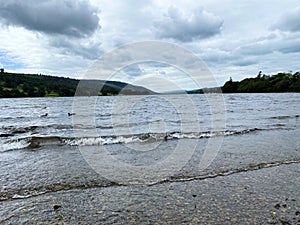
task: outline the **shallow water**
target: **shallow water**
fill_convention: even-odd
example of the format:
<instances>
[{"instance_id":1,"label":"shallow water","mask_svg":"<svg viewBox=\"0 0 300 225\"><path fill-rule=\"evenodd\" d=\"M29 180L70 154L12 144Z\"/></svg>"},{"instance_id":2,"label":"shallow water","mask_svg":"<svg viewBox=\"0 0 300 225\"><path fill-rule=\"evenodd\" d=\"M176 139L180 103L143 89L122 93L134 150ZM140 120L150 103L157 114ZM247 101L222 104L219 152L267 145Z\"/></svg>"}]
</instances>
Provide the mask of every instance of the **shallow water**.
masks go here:
<instances>
[{"instance_id":1,"label":"shallow water","mask_svg":"<svg viewBox=\"0 0 300 225\"><path fill-rule=\"evenodd\" d=\"M1 110L0 115L0 179L1 183L0 198L0 222L5 224L52 223L64 222L69 223L137 223L194 223L231 224L236 222L242 224L264 224L268 223L279 224L285 221L298 222L299 199L300 129L300 94L288 94L231 94L215 100L213 95L128 96L89 98L46 98L24 99L0 99ZM283 205L288 204L288 208L273 209L275 204ZM53 204L60 204L61 210L53 210ZM277 217L273 218L270 213L276 210Z\"/></svg>"},{"instance_id":2,"label":"shallow water","mask_svg":"<svg viewBox=\"0 0 300 225\"><path fill-rule=\"evenodd\" d=\"M185 96L178 95L164 96L127 96L92 98L80 98L81 105L75 104L73 98L2 99L0 101L2 110L0 115L1 145L0 159L2 188L0 197L4 200L18 195L25 197L53 191L83 187L122 185L151 185L164 182L199 179L284 164L299 162L300 158L300 94L233 94L224 96L225 107L218 112L226 119L226 127L221 130L212 130L212 108L205 95L193 95ZM68 117L68 113L75 114Z\"/></svg>"},{"instance_id":3,"label":"shallow water","mask_svg":"<svg viewBox=\"0 0 300 225\"><path fill-rule=\"evenodd\" d=\"M279 224L297 224L300 219L299 213L300 207L300 197L299 193L300 183L299 177L300 163L235 174L228 176L221 176L210 179L181 182L165 183L152 186L113 186L104 188L92 187L87 189L79 188L63 191L52 192L31 198L0 202L0 224L229 224ZM61 207L54 210L54 206Z\"/></svg>"}]
</instances>

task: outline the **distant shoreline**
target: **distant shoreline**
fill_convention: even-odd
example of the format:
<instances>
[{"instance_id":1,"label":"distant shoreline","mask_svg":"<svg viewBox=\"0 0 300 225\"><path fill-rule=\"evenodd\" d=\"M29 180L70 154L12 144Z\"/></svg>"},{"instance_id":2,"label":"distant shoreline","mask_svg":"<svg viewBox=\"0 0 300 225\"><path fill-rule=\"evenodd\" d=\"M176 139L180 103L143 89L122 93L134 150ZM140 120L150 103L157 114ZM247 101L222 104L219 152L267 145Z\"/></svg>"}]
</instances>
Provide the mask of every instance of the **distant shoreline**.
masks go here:
<instances>
[{"instance_id":1,"label":"distant shoreline","mask_svg":"<svg viewBox=\"0 0 300 225\"><path fill-rule=\"evenodd\" d=\"M222 93L300 93L300 72L293 73L279 73L275 75L265 75L260 72L255 78L247 78L240 81L235 81L231 78L221 87L207 88L182 91L176 91L165 93L158 93L143 87L117 81L89 80L79 80L71 78L51 76L47 75L11 73L0 71L0 98L36 97L62 97L83 96L104 96L127 95L151 95L155 94L159 95L186 94Z\"/></svg>"},{"instance_id":2,"label":"distant shoreline","mask_svg":"<svg viewBox=\"0 0 300 225\"><path fill-rule=\"evenodd\" d=\"M133 85L122 82L116 81L90 80L79 80L70 78L50 76L48 75L28 74L24 74L1 72L0 75L0 98L32 97L61 97L82 96L102 96L125 95L145 95L156 94L152 91L143 87Z\"/></svg>"}]
</instances>

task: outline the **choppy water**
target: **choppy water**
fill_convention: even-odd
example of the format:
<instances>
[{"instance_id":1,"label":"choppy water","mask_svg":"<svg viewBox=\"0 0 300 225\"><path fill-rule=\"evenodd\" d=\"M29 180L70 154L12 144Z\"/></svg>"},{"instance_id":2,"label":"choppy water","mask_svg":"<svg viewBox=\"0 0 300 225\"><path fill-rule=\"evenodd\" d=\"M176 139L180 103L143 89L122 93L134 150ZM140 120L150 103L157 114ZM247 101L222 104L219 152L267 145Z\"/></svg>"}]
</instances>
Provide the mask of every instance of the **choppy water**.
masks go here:
<instances>
[{"instance_id":1,"label":"choppy water","mask_svg":"<svg viewBox=\"0 0 300 225\"><path fill-rule=\"evenodd\" d=\"M40 98L0 99L0 152L29 147L37 147L41 145L73 145L77 146L92 145L103 145L120 143L143 142L186 138L194 139L205 138L220 135L228 136L235 135L241 135L262 130L266 131L299 129L300 113L300 94L238 94L224 95L225 108L218 109L220 114L226 121L226 126L219 129L212 129L212 108L205 95L197 95L145 96L127 96L88 98L83 97L78 100L71 98ZM74 114L69 117L68 113Z\"/></svg>"},{"instance_id":2,"label":"choppy water","mask_svg":"<svg viewBox=\"0 0 300 225\"><path fill-rule=\"evenodd\" d=\"M89 223L96 223L107 217L107 223L124 223L124 217L109 212L119 212L131 214L131 207L145 210L145 214L141 214L141 220L151 218L147 224L156 222L158 213L164 212L178 223L178 214L188 220L195 216L197 195L199 198L196 207L205 207L199 209L198 215L213 213L213 218L222 218L234 205L238 216L243 212L247 214L250 207L258 208L249 219L253 224L253 216L258 217L259 224L266 224L275 204L271 198L296 199L298 204L300 149L300 94L286 93L288 94L230 94L222 96L206 95L135 96L65 98L0 99L0 184L0 201L2 208L0 215L0 223L9 224L31 224L34 217L36 221L56 221L53 204L58 202L62 204L63 219L77 221L83 214ZM204 169L199 167L206 153L208 143L216 143L223 137L219 151L212 150L206 159L212 159ZM291 210L288 204L290 221L296 221L295 213L299 209ZM186 203L191 197L192 208L189 213ZM248 191L245 182L255 183ZM97 218L92 215L101 208L103 209ZM238 207L240 203L246 204L244 210ZM261 198L271 203L262 204ZM69 209L69 218L65 213ZM176 149L181 142L181 149ZM224 199L228 204L223 205Z\"/></svg>"},{"instance_id":3,"label":"choppy water","mask_svg":"<svg viewBox=\"0 0 300 225\"><path fill-rule=\"evenodd\" d=\"M216 102L213 95L133 96L65 98L0 99L0 164L1 168L0 179L3 184L0 194L0 200L28 197L54 191L93 187L104 187L113 185L152 184L175 181L187 181L227 175L244 171L300 162L300 94L287 93L289 94L237 94L219 95ZM205 153L210 142L220 149L208 151L208 157ZM200 168L202 158L207 160L207 167ZM222 142L218 142L219 137L223 137ZM177 150L180 142L181 149Z\"/></svg>"}]
</instances>

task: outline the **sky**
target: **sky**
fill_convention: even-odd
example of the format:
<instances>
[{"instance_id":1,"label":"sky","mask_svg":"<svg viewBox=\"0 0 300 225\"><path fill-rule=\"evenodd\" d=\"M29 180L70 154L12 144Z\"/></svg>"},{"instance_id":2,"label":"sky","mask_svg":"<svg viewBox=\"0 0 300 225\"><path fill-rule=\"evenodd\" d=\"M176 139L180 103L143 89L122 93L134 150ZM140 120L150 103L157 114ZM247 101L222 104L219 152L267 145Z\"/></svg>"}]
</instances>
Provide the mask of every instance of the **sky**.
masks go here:
<instances>
[{"instance_id":1,"label":"sky","mask_svg":"<svg viewBox=\"0 0 300 225\"><path fill-rule=\"evenodd\" d=\"M231 76L233 80L241 80L246 77L254 77L261 71L265 74L275 74L279 72L300 71L300 0L253 0L249 1L233 0L94 0L0 0L0 66L11 72L46 74L83 79L91 66L106 54L126 45L144 41L158 41L175 44L180 47L189 51L203 61L217 82L211 86L224 84ZM181 89L191 89L202 88L193 82L190 76L176 66L158 62L141 62L127 66L113 74L109 79L122 81L144 86L155 91L165 91Z\"/></svg>"}]
</instances>

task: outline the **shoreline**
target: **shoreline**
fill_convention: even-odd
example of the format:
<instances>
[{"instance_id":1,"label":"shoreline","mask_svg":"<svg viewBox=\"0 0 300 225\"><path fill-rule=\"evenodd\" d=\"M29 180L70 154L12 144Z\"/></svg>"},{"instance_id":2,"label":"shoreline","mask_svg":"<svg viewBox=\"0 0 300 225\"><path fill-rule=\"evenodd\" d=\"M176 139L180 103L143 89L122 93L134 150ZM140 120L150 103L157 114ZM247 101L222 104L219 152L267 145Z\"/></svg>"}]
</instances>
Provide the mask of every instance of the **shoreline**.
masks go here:
<instances>
[{"instance_id":1,"label":"shoreline","mask_svg":"<svg viewBox=\"0 0 300 225\"><path fill-rule=\"evenodd\" d=\"M24 224L29 223L33 224L44 223L73 224L121 224L125 223L138 224L172 224L176 223L193 224L300 224L300 197L299 193L300 187L300 162L295 164L283 165L235 174L217 177L211 179L166 183L149 186L116 186L96 188L66 190L49 193L25 199L0 202L1 207L0 222L4 224Z\"/></svg>"},{"instance_id":2,"label":"shoreline","mask_svg":"<svg viewBox=\"0 0 300 225\"><path fill-rule=\"evenodd\" d=\"M130 179L122 177L122 173L115 164L111 167L121 180L116 180L112 177L107 177L106 171L95 172L82 155L82 151L90 151L102 159L107 151L118 160L137 166L142 171L148 165L154 165L169 156L175 148L178 140L163 141L152 151L141 151L151 149L155 143L132 143L128 145L117 144L101 146L101 150L96 146L86 146L80 150L77 146L57 145L46 145L36 149L23 149L1 153L0 163L1 171L0 178L3 183L1 187L0 216L0 224L183 224L295 224L300 223L300 168L299 129L287 129L281 130L261 131L239 135L227 136L212 163L206 169L200 170L199 165L209 139L199 139L193 154L189 160L184 166L169 177L159 171L153 175L153 185L133 185ZM194 142L189 139L182 139L185 149ZM181 158L174 157L175 162L180 163ZM138 178L144 178L133 174Z\"/></svg>"}]
</instances>

